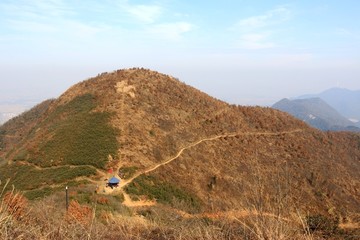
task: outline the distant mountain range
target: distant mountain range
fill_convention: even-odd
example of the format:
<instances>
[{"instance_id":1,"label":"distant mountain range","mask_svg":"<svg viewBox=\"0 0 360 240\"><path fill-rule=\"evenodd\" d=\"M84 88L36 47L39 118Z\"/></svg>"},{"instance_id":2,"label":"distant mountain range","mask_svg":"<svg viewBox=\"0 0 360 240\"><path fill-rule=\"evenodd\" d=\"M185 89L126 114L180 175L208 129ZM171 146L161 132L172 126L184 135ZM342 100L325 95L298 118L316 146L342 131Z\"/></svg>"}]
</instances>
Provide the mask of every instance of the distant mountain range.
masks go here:
<instances>
[{"instance_id":1,"label":"distant mountain range","mask_svg":"<svg viewBox=\"0 0 360 240\"><path fill-rule=\"evenodd\" d=\"M18 113L12 112L0 112L0 125L4 123L10 119L18 115Z\"/></svg>"},{"instance_id":2,"label":"distant mountain range","mask_svg":"<svg viewBox=\"0 0 360 240\"><path fill-rule=\"evenodd\" d=\"M273 105L272 107L279 110L286 112L299 119L307 123L316 128L323 130L330 130L337 131L341 130L354 131L359 131L360 129L356 127L356 123L349 120L343 116L335 109L328 104L320 98L310 98L306 99L297 99L291 100L287 99L283 99Z\"/></svg>"},{"instance_id":3,"label":"distant mountain range","mask_svg":"<svg viewBox=\"0 0 360 240\"><path fill-rule=\"evenodd\" d=\"M301 96L296 99L307 99L317 97L323 100L345 117L354 121L360 121L360 90L355 91L341 88L332 88L318 94L310 94Z\"/></svg>"},{"instance_id":4,"label":"distant mountain range","mask_svg":"<svg viewBox=\"0 0 360 240\"><path fill-rule=\"evenodd\" d=\"M360 132L360 90L356 91L340 88L332 88L318 94L309 94L291 99L283 99L273 105L272 107L279 110L284 111L316 128L323 130L344 131L353 131Z\"/></svg>"},{"instance_id":5,"label":"distant mountain range","mask_svg":"<svg viewBox=\"0 0 360 240\"><path fill-rule=\"evenodd\" d=\"M20 99L22 100L12 101L0 101L0 125L13 118L23 112L29 109L41 101L39 100L32 100Z\"/></svg>"}]
</instances>

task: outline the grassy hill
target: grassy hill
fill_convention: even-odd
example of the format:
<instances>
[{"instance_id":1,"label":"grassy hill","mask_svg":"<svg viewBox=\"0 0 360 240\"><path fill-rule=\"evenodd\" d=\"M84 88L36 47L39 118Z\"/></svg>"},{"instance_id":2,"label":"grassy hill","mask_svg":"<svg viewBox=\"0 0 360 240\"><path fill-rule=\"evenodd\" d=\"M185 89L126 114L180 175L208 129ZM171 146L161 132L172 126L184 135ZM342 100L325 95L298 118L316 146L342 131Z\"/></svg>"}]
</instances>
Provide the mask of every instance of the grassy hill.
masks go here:
<instances>
[{"instance_id":1,"label":"grassy hill","mask_svg":"<svg viewBox=\"0 0 360 240\"><path fill-rule=\"evenodd\" d=\"M72 198L81 204L94 207L103 214L110 212L124 217L124 212L143 215L147 221L156 222L159 232L165 236L178 236L185 233L175 231L170 222L174 220L179 228L192 219L194 224L205 231L213 231L208 239L217 234L225 239L227 230L231 237L260 236L250 232L260 222L249 222L242 211L264 213L264 226L269 219L268 215L278 216L278 221L287 226L281 217L302 216L325 216L346 223L357 223L360 211L360 135L352 133L322 132L312 128L287 114L270 108L234 106L213 98L169 76L145 69L128 69L103 74L76 84L57 99L45 102L0 127L1 157L0 178L3 183L9 178L8 190L12 184L27 197L41 202L49 201L47 195L62 196L60 190L66 185L73 186ZM93 194L97 184L102 184L109 168L122 177L124 186L110 194ZM127 195L134 201L156 201L155 205L125 211L122 202ZM239 231L228 228L216 228L219 224L223 226L236 227Z\"/></svg>"}]
</instances>

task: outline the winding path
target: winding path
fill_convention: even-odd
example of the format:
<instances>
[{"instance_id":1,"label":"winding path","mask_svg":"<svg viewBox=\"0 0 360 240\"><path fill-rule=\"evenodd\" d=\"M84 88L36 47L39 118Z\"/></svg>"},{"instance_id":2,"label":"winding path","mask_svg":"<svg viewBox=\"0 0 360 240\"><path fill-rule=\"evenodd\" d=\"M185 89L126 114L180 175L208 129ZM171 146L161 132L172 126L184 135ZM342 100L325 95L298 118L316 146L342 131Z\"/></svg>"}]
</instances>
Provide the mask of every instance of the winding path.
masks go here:
<instances>
[{"instance_id":1,"label":"winding path","mask_svg":"<svg viewBox=\"0 0 360 240\"><path fill-rule=\"evenodd\" d=\"M123 191L124 187L131 183L137 178L141 175L154 171L160 167L170 163L178 158L182 155L185 150L192 148L204 142L217 140L223 138L228 138L244 136L274 136L302 132L302 129L294 129L296 130L277 132L245 132L228 134L224 134L202 139L188 145L180 149L177 154L173 157L154 166L144 170L136 173L130 178L126 180L121 181L118 188L114 189L114 190L123 192L125 200L124 204L130 207L141 206L148 206L156 204L154 201L132 201L128 195ZM28 162L24 161L18 161L19 163L28 165L33 167L38 170L51 169L59 168L67 166L70 167L79 167L84 166L94 168L100 176L106 177L106 173L98 169L91 165L66 165L43 167L39 166L33 163ZM95 181L87 177L84 178L94 183L95 183L99 186L103 185L103 180ZM103 192L110 193L114 191L105 191Z\"/></svg>"},{"instance_id":2,"label":"winding path","mask_svg":"<svg viewBox=\"0 0 360 240\"><path fill-rule=\"evenodd\" d=\"M257 136L261 135L266 136L274 136L301 132L304 130L300 129L294 129L296 130L277 132L248 132L238 133L228 134L218 135L213 137L207 138L202 139L185 147L180 149L178 153L173 157L148 169L146 169L137 173L133 176L130 178L126 180L122 180L119 186L120 190L126 186L132 182L141 175L144 174L151 172L162 166L170 163L180 157L184 151L200 144L207 141L212 141L223 138L235 137L244 136Z\"/></svg>"}]
</instances>

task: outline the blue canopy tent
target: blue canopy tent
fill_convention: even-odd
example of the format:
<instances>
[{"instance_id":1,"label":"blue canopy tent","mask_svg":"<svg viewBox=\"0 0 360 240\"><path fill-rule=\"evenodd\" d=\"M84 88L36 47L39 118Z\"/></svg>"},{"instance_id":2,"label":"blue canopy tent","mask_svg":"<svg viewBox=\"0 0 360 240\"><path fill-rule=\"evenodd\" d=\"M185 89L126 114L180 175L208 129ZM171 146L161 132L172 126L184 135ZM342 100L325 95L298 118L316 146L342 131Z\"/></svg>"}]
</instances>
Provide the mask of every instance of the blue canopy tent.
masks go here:
<instances>
[{"instance_id":1,"label":"blue canopy tent","mask_svg":"<svg viewBox=\"0 0 360 240\"><path fill-rule=\"evenodd\" d=\"M113 187L117 187L120 182L120 179L116 178L117 177L112 177L110 180L109 178L108 185L109 186L112 188Z\"/></svg>"}]
</instances>

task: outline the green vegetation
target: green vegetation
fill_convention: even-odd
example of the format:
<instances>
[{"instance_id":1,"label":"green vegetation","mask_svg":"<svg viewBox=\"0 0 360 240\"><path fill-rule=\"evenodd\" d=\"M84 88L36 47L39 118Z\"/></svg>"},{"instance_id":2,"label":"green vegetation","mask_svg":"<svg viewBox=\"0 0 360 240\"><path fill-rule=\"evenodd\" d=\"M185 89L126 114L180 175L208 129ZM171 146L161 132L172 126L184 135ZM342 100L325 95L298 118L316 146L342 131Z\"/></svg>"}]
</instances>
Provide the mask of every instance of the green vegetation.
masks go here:
<instances>
[{"instance_id":1,"label":"green vegetation","mask_svg":"<svg viewBox=\"0 0 360 240\"><path fill-rule=\"evenodd\" d=\"M21 149L13 159L14 161L25 160L28 154L27 150L23 149Z\"/></svg>"},{"instance_id":2,"label":"green vegetation","mask_svg":"<svg viewBox=\"0 0 360 240\"><path fill-rule=\"evenodd\" d=\"M31 166L14 164L10 165L4 166L0 168L0 180L3 182L10 178L10 182L9 186L14 185L16 189L21 190L32 190L37 188L46 187L50 185L64 183L74 179L81 176L90 176L96 174L96 170L89 166L85 166L73 167L65 166L53 168L44 169L40 170L35 168ZM41 193L37 193L33 193L36 195Z\"/></svg>"},{"instance_id":3,"label":"green vegetation","mask_svg":"<svg viewBox=\"0 0 360 240\"><path fill-rule=\"evenodd\" d=\"M78 187L76 186L83 185L91 183L87 180L75 181L77 180L73 180L64 183L60 186L54 187L43 187L39 189L29 190L25 192L24 191L24 195L27 199L32 200L38 200L50 195L51 195L56 192L60 191L64 191L64 190L66 186L71 187Z\"/></svg>"},{"instance_id":4,"label":"green vegetation","mask_svg":"<svg viewBox=\"0 0 360 240\"><path fill-rule=\"evenodd\" d=\"M155 199L161 203L173 205L180 202L187 206L186 210L190 209L193 211L200 211L201 207L201 200L196 196L169 183L161 181L157 179L153 176L147 175L142 175L137 178L130 184L125 189L127 193L133 195L137 196L146 195L151 199Z\"/></svg>"},{"instance_id":5,"label":"green vegetation","mask_svg":"<svg viewBox=\"0 0 360 240\"><path fill-rule=\"evenodd\" d=\"M24 196L28 199L30 200L34 200L43 198L52 194L57 190L61 190L58 188L45 187L41 189L36 189L25 192L24 191Z\"/></svg>"},{"instance_id":6,"label":"green vegetation","mask_svg":"<svg viewBox=\"0 0 360 240\"><path fill-rule=\"evenodd\" d=\"M85 94L74 99L68 103L57 108L49 117L47 122L49 129L54 131L54 136L48 141L44 142L40 149L39 153L32 152L31 157L29 161L41 166L66 165L64 164L79 165L91 165L98 168L104 168L107 162L108 155L116 156L118 146L116 137L117 133L115 129L109 124L110 114L106 112L93 112L96 106L96 102L94 96L90 94Z\"/></svg>"},{"instance_id":7,"label":"green vegetation","mask_svg":"<svg viewBox=\"0 0 360 240\"><path fill-rule=\"evenodd\" d=\"M134 166L130 166L128 167L121 167L119 170L119 176L123 179L128 179L132 177L136 172L138 169L138 167Z\"/></svg>"},{"instance_id":8,"label":"green vegetation","mask_svg":"<svg viewBox=\"0 0 360 240\"><path fill-rule=\"evenodd\" d=\"M5 147L4 138L4 137L6 133L6 132L0 125L0 149L4 148Z\"/></svg>"}]
</instances>

